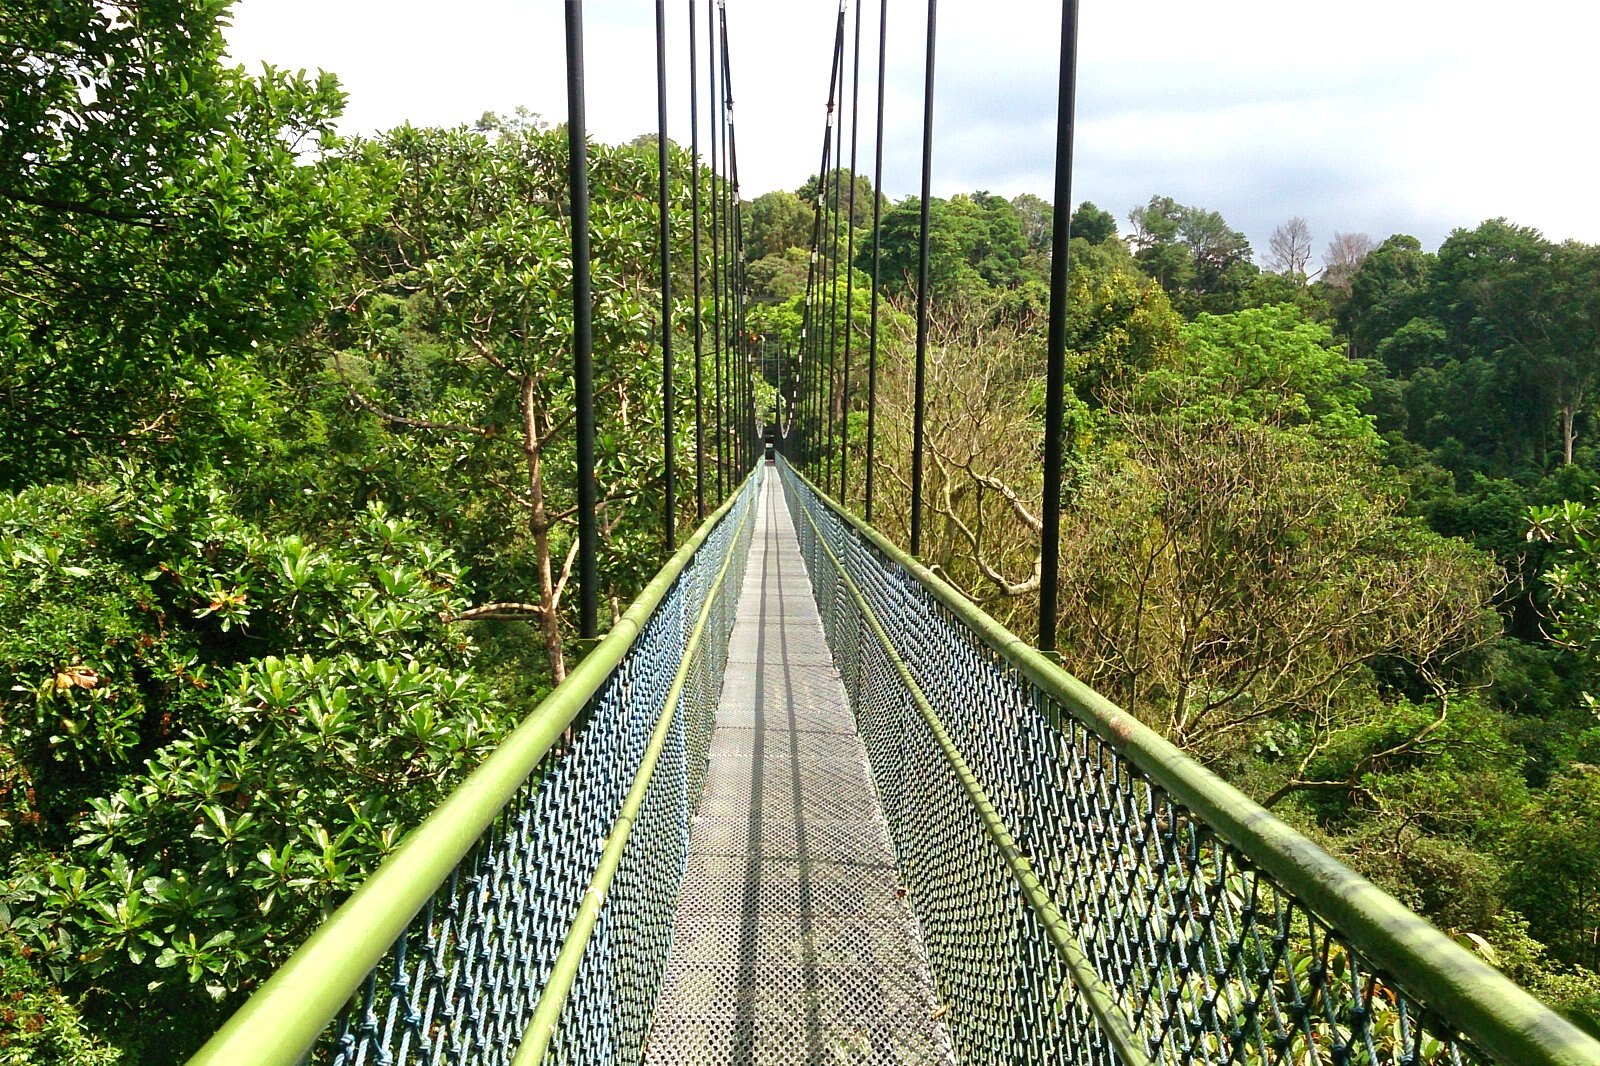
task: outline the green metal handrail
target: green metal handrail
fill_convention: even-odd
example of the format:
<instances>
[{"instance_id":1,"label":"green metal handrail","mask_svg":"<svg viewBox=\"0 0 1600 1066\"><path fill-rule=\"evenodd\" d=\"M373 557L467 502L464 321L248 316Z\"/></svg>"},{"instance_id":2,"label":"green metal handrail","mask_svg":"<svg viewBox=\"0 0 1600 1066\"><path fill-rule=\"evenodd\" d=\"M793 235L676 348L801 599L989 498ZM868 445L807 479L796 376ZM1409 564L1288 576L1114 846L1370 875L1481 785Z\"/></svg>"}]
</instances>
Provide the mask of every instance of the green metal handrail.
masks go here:
<instances>
[{"instance_id":1,"label":"green metal handrail","mask_svg":"<svg viewBox=\"0 0 1600 1066\"><path fill-rule=\"evenodd\" d=\"M540 1066L553 1041L584 952L599 921L604 902L616 876L630 834L644 804L646 792L668 737L697 651L715 602L715 591L724 582L737 554L731 548L720 568L685 647L680 667L674 678L637 775L609 836L605 849L582 904L513 1061L513 1066ZM751 507L740 518L741 525L750 521ZM740 530L736 530L732 539L737 542Z\"/></svg>"},{"instance_id":2,"label":"green metal handrail","mask_svg":"<svg viewBox=\"0 0 1600 1066\"><path fill-rule=\"evenodd\" d=\"M190 1066L293 1066L304 1061L314 1043L518 791L622 661L678 576L742 494L740 489L710 515L656 575L608 633L577 666L436 810L420 823L363 883L189 1060Z\"/></svg>"},{"instance_id":3,"label":"green metal handrail","mask_svg":"<svg viewBox=\"0 0 1600 1066\"><path fill-rule=\"evenodd\" d=\"M1060 912L979 781L884 628L882 622L841 561L826 542L809 513L804 514L817 536L819 545L834 567L933 735L942 754L959 781L963 791L975 809L991 842L998 848L1026 903L1038 916L1096 1020L1115 1049L1123 1066L1150 1066L1150 1061L1131 1031L1111 991L1100 980L1076 938L1071 924Z\"/></svg>"},{"instance_id":4,"label":"green metal handrail","mask_svg":"<svg viewBox=\"0 0 1600 1066\"><path fill-rule=\"evenodd\" d=\"M981 641L1179 803L1203 820L1214 832L1331 926L1366 958L1497 1061L1530 1066L1600 1066L1600 1043L1383 891L1006 629L947 582L834 500L786 462L782 467L873 548L905 570L945 609L973 631Z\"/></svg>"}]
</instances>

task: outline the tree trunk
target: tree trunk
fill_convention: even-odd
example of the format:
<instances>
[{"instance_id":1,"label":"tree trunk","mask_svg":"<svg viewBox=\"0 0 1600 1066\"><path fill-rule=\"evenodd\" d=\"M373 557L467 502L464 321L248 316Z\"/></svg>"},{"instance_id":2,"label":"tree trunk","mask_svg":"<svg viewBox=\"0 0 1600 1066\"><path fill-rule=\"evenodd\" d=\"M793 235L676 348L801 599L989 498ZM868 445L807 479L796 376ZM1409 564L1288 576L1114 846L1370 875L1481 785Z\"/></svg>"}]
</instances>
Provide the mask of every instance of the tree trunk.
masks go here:
<instances>
[{"instance_id":1,"label":"tree trunk","mask_svg":"<svg viewBox=\"0 0 1600 1066\"><path fill-rule=\"evenodd\" d=\"M1564 448L1564 465L1571 465L1573 461L1575 405L1569 403L1562 406L1560 411L1563 442Z\"/></svg>"},{"instance_id":2,"label":"tree trunk","mask_svg":"<svg viewBox=\"0 0 1600 1066\"><path fill-rule=\"evenodd\" d=\"M535 543L542 620L546 649L554 682L558 684L566 677L562 637L555 596L549 537L550 522L543 492L538 414L535 399L535 379L530 375L522 378L519 399L523 423L522 428L530 504L529 529Z\"/></svg>"}]
</instances>

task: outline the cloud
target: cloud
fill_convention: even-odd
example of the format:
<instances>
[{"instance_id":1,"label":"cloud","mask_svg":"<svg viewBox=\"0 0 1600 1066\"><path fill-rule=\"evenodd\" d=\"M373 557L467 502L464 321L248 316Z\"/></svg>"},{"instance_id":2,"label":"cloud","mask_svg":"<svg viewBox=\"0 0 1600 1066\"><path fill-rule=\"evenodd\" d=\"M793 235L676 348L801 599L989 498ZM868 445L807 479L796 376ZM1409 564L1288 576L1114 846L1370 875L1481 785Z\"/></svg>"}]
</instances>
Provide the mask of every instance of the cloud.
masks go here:
<instances>
[{"instance_id":1,"label":"cloud","mask_svg":"<svg viewBox=\"0 0 1600 1066\"><path fill-rule=\"evenodd\" d=\"M1413 233L1432 247L1452 229L1502 214L1558 237L1600 241L1600 198L1591 193L1600 153L1594 133L1590 48L1600 36L1600 4L1570 0L1523 0L1512 13L1485 0L1459 0L1449 6L1396 0L1347 0L1336 7L1263 0L1148 0L1138 4L1084 4L1081 22L1074 199L1091 199L1120 217L1156 192L1219 211L1261 249L1274 225L1295 214L1307 217L1320 244L1336 230ZM370 132L402 122L452 123L522 104L556 122L566 114L561 4L459 0L445 7L411 0L241 0L230 39L238 59L335 70L351 94L345 129ZM1043 0L963 1L939 8L934 187L938 195L981 188L1008 194L1051 191L1060 4ZM796 187L817 168L837 0L729 1L728 11L743 193ZM643 0L591 0L585 5L590 129L601 140L624 140L655 127L653 17ZM891 2L884 191L897 197L916 192L919 180L925 7ZM669 7L672 136L688 142L686 4L676 0ZM865 5L861 169L870 172L877 2ZM699 0L696 33L704 70L706 0Z\"/></svg>"}]
</instances>

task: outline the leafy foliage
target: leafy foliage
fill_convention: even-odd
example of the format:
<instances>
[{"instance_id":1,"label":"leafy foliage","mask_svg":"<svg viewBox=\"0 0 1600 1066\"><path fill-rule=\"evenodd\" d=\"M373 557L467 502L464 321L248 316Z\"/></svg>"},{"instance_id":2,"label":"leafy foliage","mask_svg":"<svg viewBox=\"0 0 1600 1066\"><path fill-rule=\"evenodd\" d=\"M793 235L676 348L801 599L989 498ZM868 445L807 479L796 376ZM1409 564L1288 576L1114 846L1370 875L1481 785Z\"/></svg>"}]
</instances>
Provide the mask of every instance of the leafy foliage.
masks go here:
<instances>
[{"instance_id":1,"label":"leafy foliage","mask_svg":"<svg viewBox=\"0 0 1600 1066\"><path fill-rule=\"evenodd\" d=\"M0 181L0 675L0 1061L162 1061L188 1046L355 885L580 652L569 622L574 495L565 137L525 112L341 143L330 132L344 99L334 78L224 66L225 0L77 5L17 0L0 29L0 157L15 163ZM1594 849L1600 729L1591 699L1600 644L1593 507L1600 455L1593 439L1600 252L1498 219L1455 232L1434 255L1413 238L1336 234L1320 281L1305 281L1309 235L1285 233L1275 274L1257 270L1248 241L1216 212L1158 196L1133 209L1126 243L1111 214L1085 202L1073 214L1062 646L1073 667L1231 774L1498 964L1570 1011L1600 1015ZM977 192L932 202L929 560L1020 629L1031 628L1038 586L1040 356L1055 204ZM592 149L604 585L616 607L654 571L662 548L654 141ZM810 275L819 178L744 204L754 327L783 352L795 350L811 280L846 337L870 315L871 183L841 172L824 184L825 218L854 190L855 263L829 236ZM878 517L892 535L905 514L911 381L905 301L915 287L920 206L908 199L883 212ZM690 226L675 224L677 376L694 377L690 306ZM726 190L671 147L672 212ZM860 444L863 379L839 377L834 421ZM728 425L707 447L708 486L724 480ZM705 376L713 408L731 407L718 389L708 306ZM680 389L678 454L691 456L692 400ZM793 395L792 358L757 393Z\"/></svg>"},{"instance_id":2,"label":"leafy foliage","mask_svg":"<svg viewBox=\"0 0 1600 1066\"><path fill-rule=\"evenodd\" d=\"M29 949L9 933L0 928L0 1063L4 1066L110 1066L122 1060L118 1052L84 1032L73 1006L35 970Z\"/></svg>"},{"instance_id":3,"label":"leafy foliage","mask_svg":"<svg viewBox=\"0 0 1600 1066\"><path fill-rule=\"evenodd\" d=\"M1221 315L1202 313L1183 328L1179 359L1171 366L1154 370L1139 382L1140 398L1160 396L1167 402L1198 417L1250 421L1283 428L1304 427L1320 437L1375 444L1370 418L1361 409L1370 398L1361 365L1352 362L1335 345L1327 327L1308 321L1292 305L1276 305Z\"/></svg>"},{"instance_id":4,"label":"leafy foliage","mask_svg":"<svg viewBox=\"0 0 1600 1066\"><path fill-rule=\"evenodd\" d=\"M1170 197L1153 196L1148 204L1133 209L1128 218L1135 228L1130 240L1141 268L1164 288L1180 310L1189 315L1202 310L1222 312L1238 309L1241 295L1257 272L1249 243L1242 233L1231 229L1219 213L1178 203Z\"/></svg>"},{"instance_id":5,"label":"leafy foliage","mask_svg":"<svg viewBox=\"0 0 1600 1066\"><path fill-rule=\"evenodd\" d=\"M325 544L264 533L235 514L218 488L160 485L131 474L63 500L60 489L34 490L0 500L0 525L11 564L0 586L4 671L21 682L0 701L0 722L19 771L38 798L34 818L12 818L11 834L37 845L15 857L3 895L13 930L34 947L56 980L97 988L94 1005L150 1039L192 1010L191 986L217 1003L259 978L330 904L339 900L503 733L508 717L485 685L469 674L471 644L444 620L461 607L460 570L449 554L420 539L415 525L373 506L357 519L346 538Z\"/></svg>"},{"instance_id":6,"label":"leafy foliage","mask_svg":"<svg viewBox=\"0 0 1600 1066\"><path fill-rule=\"evenodd\" d=\"M208 361L291 335L318 315L327 265L341 253L350 213L364 201L326 171L300 162L299 153L326 145L344 97L329 74L312 79L267 68L258 76L222 66L224 1L199 0L153 5L66 5L26 0L10 6L0 37L0 97L8 102L0 137L0 157L14 162L0 178L0 339L0 416L11 430L0 441L0 487L69 475L92 453L121 450L193 460L196 449L211 446L204 411L212 391Z\"/></svg>"},{"instance_id":7,"label":"leafy foliage","mask_svg":"<svg viewBox=\"0 0 1600 1066\"><path fill-rule=\"evenodd\" d=\"M1016 208L1002 198L981 192L930 201L930 293L937 299L970 298L990 287L1013 290L1024 282L1023 257L1027 247ZM881 255L880 276L892 292L907 293L914 291L920 260L920 202L909 197L884 212L880 232ZM857 267L870 267L870 259L858 258ZM870 249L862 252L858 243L858 256L870 256Z\"/></svg>"}]
</instances>

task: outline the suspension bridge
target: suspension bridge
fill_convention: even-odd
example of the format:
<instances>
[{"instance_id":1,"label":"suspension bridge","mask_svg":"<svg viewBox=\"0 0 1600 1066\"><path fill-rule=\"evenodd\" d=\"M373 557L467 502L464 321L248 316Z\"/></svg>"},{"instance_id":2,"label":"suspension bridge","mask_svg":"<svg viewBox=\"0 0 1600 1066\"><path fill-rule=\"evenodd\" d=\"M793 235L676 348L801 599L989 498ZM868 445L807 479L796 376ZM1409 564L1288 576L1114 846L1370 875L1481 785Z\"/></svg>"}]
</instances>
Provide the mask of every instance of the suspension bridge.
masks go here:
<instances>
[{"instance_id":1,"label":"suspension bridge","mask_svg":"<svg viewBox=\"0 0 1600 1066\"><path fill-rule=\"evenodd\" d=\"M699 269L694 270L697 414L702 333L712 333L719 408L694 460L747 471L569 676L267 981L191 1061L198 1064L389 1063L841 1063L1330 1064L1600 1064L1600 1045L1466 950L1064 671L1047 653L1056 606L1047 594L1035 644L1012 634L916 560L919 494L913 481L910 554L873 528L871 399L862 518L828 494L847 478L850 334L827 336L837 286L822 283L814 254L804 343L774 383L788 392L780 415L756 410L752 361L742 342L738 200L725 11L707 25L711 94L726 176L711 197L712 322L702 331ZM568 3L580 481L592 483L580 536L583 636L594 636L593 426L583 422L589 363L581 4ZM1045 459L1046 517L1059 479L1066 211L1058 210ZM1058 205L1068 204L1076 3L1064 4ZM820 177L843 152L846 8L839 9ZM658 2L663 319L670 322L664 46ZM923 180L926 206L935 22L929 5ZM879 17L878 181L881 177L884 0ZM665 411L672 412L671 328L663 332ZM1053 525L1045 527L1045 589L1054 594ZM926 299L918 307L918 435ZM665 514L675 514L669 419ZM821 179L813 246L828 238ZM759 441L771 424L778 454L763 462ZM859 98L860 6L856 8L854 98Z\"/></svg>"}]
</instances>

